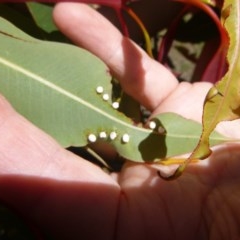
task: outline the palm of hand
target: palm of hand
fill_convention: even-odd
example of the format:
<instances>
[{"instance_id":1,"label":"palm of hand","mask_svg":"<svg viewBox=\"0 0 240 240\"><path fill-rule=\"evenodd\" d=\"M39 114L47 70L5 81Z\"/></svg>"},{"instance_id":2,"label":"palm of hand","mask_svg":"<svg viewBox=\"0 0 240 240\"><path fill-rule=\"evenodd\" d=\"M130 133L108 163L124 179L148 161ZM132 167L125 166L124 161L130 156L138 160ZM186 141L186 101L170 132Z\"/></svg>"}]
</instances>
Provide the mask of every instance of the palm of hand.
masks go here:
<instances>
[{"instance_id":1,"label":"palm of hand","mask_svg":"<svg viewBox=\"0 0 240 240\"><path fill-rule=\"evenodd\" d=\"M124 235L123 239L200 239L237 239L239 225L238 210L237 206L240 192L238 188L239 174L238 175L239 163L238 158L239 150L233 148L229 149L223 149L215 152L212 158L203 163L189 167L182 177L172 182L164 182L159 179L152 167L142 166L130 166L120 175L127 176L125 180L121 186L124 192L124 196L121 205L122 214L120 224L123 228L119 228L119 234Z\"/></svg>"},{"instance_id":2,"label":"palm of hand","mask_svg":"<svg viewBox=\"0 0 240 240\"><path fill-rule=\"evenodd\" d=\"M175 181L169 182L164 181L157 176L156 171L157 166L127 163L119 174L107 175L98 168L61 148L57 143L14 112L4 99L1 99L1 136L0 159L0 198L5 201L31 220L37 227L58 239L124 239L239 239L238 227L239 223L239 194L238 183L240 179L238 172L240 165L238 158L240 152L236 146L224 146L215 151L211 158L200 163L189 166L183 176ZM196 109L201 109L204 97L210 85L206 83L200 83L192 85L185 83L179 85L172 75L159 64L150 59L138 48L120 35L117 31L97 14L81 5L58 5L55 17L59 27L77 43L88 49L104 60L110 67L112 71L118 78L127 92L136 98L143 104L153 110L153 114L168 111L176 112L199 121L202 112L196 113ZM159 80L158 73L169 81L167 85ZM128 65L123 64L126 55L135 62L129 61ZM79 22L86 26L94 30L89 32L82 28ZM109 37L102 35L105 26L108 31ZM110 50L108 55L103 46L107 45ZM161 171L168 171L167 167L162 167ZM61 14L66 13L67 7L69 16ZM70 15L71 21L66 20ZM141 76L137 70L141 69ZM73 16L78 12L82 14Z\"/></svg>"}]
</instances>

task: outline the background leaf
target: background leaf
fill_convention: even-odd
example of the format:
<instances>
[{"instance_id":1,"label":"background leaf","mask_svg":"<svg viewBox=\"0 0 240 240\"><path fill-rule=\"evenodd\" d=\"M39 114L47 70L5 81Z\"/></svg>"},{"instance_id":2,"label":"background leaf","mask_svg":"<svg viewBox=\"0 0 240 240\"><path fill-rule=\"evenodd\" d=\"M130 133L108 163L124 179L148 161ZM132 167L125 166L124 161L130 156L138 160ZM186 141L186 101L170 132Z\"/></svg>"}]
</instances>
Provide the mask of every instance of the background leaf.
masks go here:
<instances>
[{"instance_id":1,"label":"background leaf","mask_svg":"<svg viewBox=\"0 0 240 240\"><path fill-rule=\"evenodd\" d=\"M9 21L10 21L16 26L21 29L28 34L35 37L40 38L42 37L42 33L40 30L33 21L32 18L27 9L26 9L24 4L12 4L14 3L8 4L4 3L0 3L0 16L1 16Z\"/></svg>"},{"instance_id":2,"label":"background leaf","mask_svg":"<svg viewBox=\"0 0 240 240\"><path fill-rule=\"evenodd\" d=\"M32 2L26 2L26 7L31 15L32 19L31 19L39 29L39 31L41 34L41 39L43 40L56 41L61 42L65 42L69 43L70 42L57 28L54 22L52 17L53 5L51 4Z\"/></svg>"},{"instance_id":3,"label":"background leaf","mask_svg":"<svg viewBox=\"0 0 240 240\"><path fill-rule=\"evenodd\" d=\"M228 33L229 37L229 46L228 51L227 58L229 65L228 71L220 81L214 86L210 90L206 98L204 106L203 119L203 132L199 143L196 149L193 154L194 157L204 158L210 155L211 151L209 148L209 136L219 122L229 120L234 120L239 118L240 114L240 70L240 3L238 0L226 0L224 3L223 10L230 7L230 15L225 19L223 19L223 23Z\"/></svg>"},{"instance_id":4,"label":"background leaf","mask_svg":"<svg viewBox=\"0 0 240 240\"><path fill-rule=\"evenodd\" d=\"M53 21L52 16L53 7L52 5L34 2L27 2L26 4L36 24L42 29L46 32L50 33L58 30L56 26Z\"/></svg>"}]
</instances>

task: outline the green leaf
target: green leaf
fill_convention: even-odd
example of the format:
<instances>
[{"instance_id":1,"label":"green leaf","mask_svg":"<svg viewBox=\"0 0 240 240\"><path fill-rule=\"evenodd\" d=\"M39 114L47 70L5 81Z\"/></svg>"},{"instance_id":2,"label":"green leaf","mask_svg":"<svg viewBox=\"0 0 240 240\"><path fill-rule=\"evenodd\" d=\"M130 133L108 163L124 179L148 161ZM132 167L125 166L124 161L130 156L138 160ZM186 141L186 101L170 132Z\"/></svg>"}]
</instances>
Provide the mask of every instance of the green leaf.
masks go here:
<instances>
[{"instance_id":1,"label":"green leaf","mask_svg":"<svg viewBox=\"0 0 240 240\"><path fill-rule=\"evenodd\" d=\"M50 33L58 30L56 26L53 21L52 16L53 6L46 4L34 2L28 2L26 4L36 24L42 29L46 32Z\"/></svg>"},{"instance_id":2,"label":"green leaf","mask_svg":"<svg viewBox=\"0 0 240 240\"><path fill-rule=\"evenodd\" d=\"M39 38L38 35L37 38L44 40L62 42L66 43L70 43L68 39L58 30L54 22L52 17L53 7L54 5L52 4L32 2L25 2L26 6L31 16L31 19L34 23L38 29L40 34L41 34Z\"/></svg>"},{"instance_id":3,"label":"green leaf","mask_svg":"<svg viewBox=\"0 0 240 240\"><path fill-rule=\"evenodd\" d=\"M37 42L38 40L30 36L14 26L7 21L0 17L0 33L7 36L21 40L32 42Z\"/></svg>"},{"instance_id":4,"label":"green leaf","mask_svg":"<svg viewBox=\"0 0 240 240\"><path fill-rule=\"evenodd\" d=\"M11 22L16 26L21 29L28 34L35 37L40 38L42 35L40 30L33 21L31 17L28 13L24 7L24 4L13 4L1 3L0 6L0 16L6 19Z\"/></svg>"},{"instance_id":5,"label":"green leaf","mask_svg":"<svg viewBox=\"0 0 240 240\"><path fill-rule=\"evenodd\" d=\"M164 130L162 134L155 130L136 126L131 119L111 107L111 97L109 101L104 101L101 94L96 92L97 86L102 86L105 92L111 95L112 87L110 81L111 77L107 68L100 60L83 49L71 45L35 40L29 42L30 37L26 37L21 31L3 19L0 19L0 91L11 103L17 111L52 136L65 147L72 146L86 146L89 142L89 135L93 134L99 139L100 132L106 133L108 137L101 140L113 145L119 154L125 158L136 162L153 161L172 156L190 152L198 140L201 132L201 125L174 114L164 114L155 118L157 129ZM212 144L217 144L229 140L216 133L212 139ZM109 136L111 132L116 132L117 136L113 141ZM124 142L122 138L126 133L129 138L129 142Z\"/></svg>"},{"instance_id":6,"label":"green leaf","mask_svg":"<svg viewBox=\"0 0 240 240\"><path fill-rule=\"evenodd\" d=\"M211 88L206 96L203 109L202 128L202 133L199 142L190 156L177 170L174 174L166 179L170 180L180 176L189 162L193 159L206 159L211 153L209 139L211 134L219 123L223 121L229 121L237 119L240 117L240 43L240 4L239 0L225 0L222 10L222 17L223 24L228 34L229 41L228 48L227 59L229 66L227 72L220 81ZM224 48L228 47L226 45L222 44ZM224 28L222 32L223 34Z\"/></svg>"},{"instance_id":7,"label":"green leaf","mask_svg":"<svg viewBox=\"0 0 240 240\"><path fill-rule=\"evenodd\" d=\"M223 23L228 33L229 39L229 44L227 58L229 65L228 70L224 77L217 84L211 88L206 97L204 105L203 120L203 130L200 141L196 149L193 154L194 157L204 158L210 155L211 151L209 147L209 136L215 128L219 122L224 121L234 120L239 118L240 114L240 46L240 4L239 0L225 0L222 12L225 12L226 9L229 9L229 15L223 19Z\"/></svg>"},{"instance_id":8,"label":"green leaf","mask_svg":"<svg viewBox=\"0 0 240 240\"><path fill-rule=\"evenodd\" d=\"M179 155L179 152L186 153L191 152L194 148L200 137L201 133L201 124L198 123L192 120L187 119L181 116L174 113L164 113L157 116L156 119L159 125L161 125L165 130L165 145L167 149L167 154L166 154L168 158ZM211 135L211 146L223 143L229 141L233 141L233 139L229 139L214 131Z\"/></svg>"}]
</instances>

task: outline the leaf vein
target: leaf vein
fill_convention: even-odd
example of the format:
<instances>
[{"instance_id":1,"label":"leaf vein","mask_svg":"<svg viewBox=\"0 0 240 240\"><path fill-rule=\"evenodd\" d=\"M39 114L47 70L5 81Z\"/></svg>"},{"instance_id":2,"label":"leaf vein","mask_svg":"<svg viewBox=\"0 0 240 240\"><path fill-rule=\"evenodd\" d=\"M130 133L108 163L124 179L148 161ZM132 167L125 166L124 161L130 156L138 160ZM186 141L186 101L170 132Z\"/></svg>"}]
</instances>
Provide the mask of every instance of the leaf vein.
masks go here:
<instances>
[{"instance_id":1,"label":"leaf vein","mask_svg":"<svg viewBox=\"0 0 240 240\"><path fill-rule=\"evenodd\" d=\"M136 129L144 132L151 133L151 131L147 129L137 127L114 117L91 104L79 97L71 93L51 82L50 82L42 77L20 66L10 62L7 60L1 57L0 62L4 65L17 71L29 77L30 77L41 84L42 84L74 100L91 109L112 120L129 128Z\"/></svg>"}]
</instances>

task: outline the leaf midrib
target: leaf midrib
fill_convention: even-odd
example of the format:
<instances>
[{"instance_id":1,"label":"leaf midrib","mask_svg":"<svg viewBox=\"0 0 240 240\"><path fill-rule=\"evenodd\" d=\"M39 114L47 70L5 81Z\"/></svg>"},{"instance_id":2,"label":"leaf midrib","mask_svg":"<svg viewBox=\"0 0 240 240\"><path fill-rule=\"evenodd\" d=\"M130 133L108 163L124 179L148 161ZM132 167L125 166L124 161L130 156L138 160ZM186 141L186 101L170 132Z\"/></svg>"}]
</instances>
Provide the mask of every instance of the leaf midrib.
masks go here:
<instances>
[{"instance_id":1,"label":"leaf midrib","mask_svg":"<svg viewBox=\"0 0 240 240\"><path fill-rule=\"evenodd\" d=\"M127 123L119 119L118 119L96 107L90 103L75 95L70 92L69 92L53 83L34 73L14 63L13 63L2 57L0 57L0 63L21 73L33 79L41 84L46 86L56 91L61 94L70 98L82 104L87 107L88 107L102 115L120 124L132 129L144 132L149 134L154 133L152 130L149 130L144 128L140 128L133 125ZM190 135L192 136L181 134L168 133L166 134L170 137L177 138L189 138L194 139L194 138L198 139L200 135ZM214 139L221 140L221 138L215 137L211 138Z\"/></svg>"},{"instance_id":2,"label":"leaf midrib","mask_svg":"<svg viewBox=\"0 0 240 240\"><path fill-rule=\"evenodd\" d=\"M232 53L231 59L228 59L230 65L229 68L228 73L227 71L226 75L228 79L225 90L223 95L225 96L229 91L229 89L232 85L235 79L233 78L232 77L234 71L235 71L237 63L238 63L237 59L239 58L240 42L239 41L240 38L239 33L240 26L239 13L239 6L240 8L239 0L234 0L236 4L236 17L235 19L234 17L236 29L235 27L233 31L235 32L235 28L236 30L237 35L236 37L236 44L234 44L234 47L231 43L231 38L230 40L230 44L229 48L233 48ZM227 100L227 99L228 98L224 97L222 102L224 103L220 104L220 110L221 108ZM220 111L217 111L217 115L218 113ZM233 17L235 16L231 16L229 17Z\"/></svg>"},{"instance_id":3,"label":"leaf midrib","mask_svg":"<svg viewBox=\"0 0 240 240\"><path fill-rule=\"evenodd\" d=\"M41 84L50 88L65 96L66 96L76 101L98 113L118 123L127 127L149 133L151 133L151 131L147 129L137 127L133 125L127 123L105 112L79 97L64 89L36 74L16 64L11 62L4 58L0 57L0 63L21 73L33 79Z\"/></svg>"},{"instance_id":4,"label":"leaf midrib","mask_svg":"<svg viewBox=\"0 0 240 240\"><path fill-rule=\"evenodd\" d=\"M231 77L236 66L238 57L239 56L240 44L239 42L240 36L237 36L236 39L236 43L234 47L234 51L232 51L232 55L230 60L229 58L228 61L232 63L229 67L229 68L225 76L226 77L228 78L226 82L227 82L226 86L224 90L223 96L225 96L227 95L232 84L232 81L234 81L234 78ZM221 103L222 104L219 104L217 110L216 108L215 116L212 121L210 125L209 129L206 134L207 135L209 135L215 127L217 124L217 123L221 121L221 119L218 119L220 113L222 109L225 105L227 101L227 97L223 97ZM236 4L237 4L236 8L237 14L236 12L237 18L239 15L239 9L240 5L238 2L238 0L235 0ZM238 35L239 33L240 21L238 17L237 19L234 19L238 22L234 25L236 25L236 29L238 30ZM233 49L233 46L229 46L229 48L232 47ZM225 79L224 78L220 80L221 81ZM230 40L230 45L231 43L231 38Z\"/></svg>"}]
</instances>

